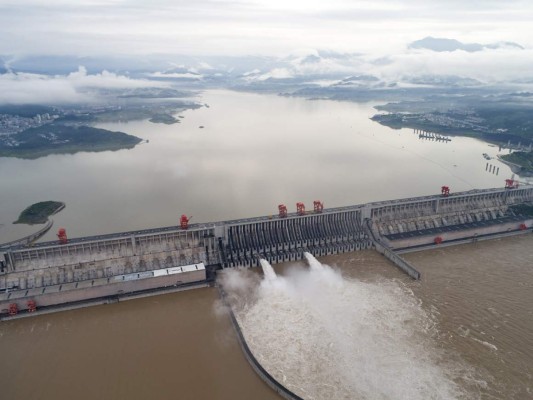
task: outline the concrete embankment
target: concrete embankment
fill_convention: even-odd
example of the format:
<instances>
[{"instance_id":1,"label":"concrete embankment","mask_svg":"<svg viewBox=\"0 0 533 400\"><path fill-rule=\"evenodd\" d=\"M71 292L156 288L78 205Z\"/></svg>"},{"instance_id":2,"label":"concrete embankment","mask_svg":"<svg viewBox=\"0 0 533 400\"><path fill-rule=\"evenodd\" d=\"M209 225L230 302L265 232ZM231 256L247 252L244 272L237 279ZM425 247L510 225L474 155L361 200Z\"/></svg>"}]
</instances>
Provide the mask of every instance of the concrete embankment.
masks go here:
<instances>
[{"instance_id":1,"label":"concrete embankment","mask_svg":"<svg viewBox=\"0 0 533 400\"><path fill-rule=\"evenodd\" d=\"M421 276L420 272L416 270L413 266L397 254L387 247L381 243L379 238L376 237L376 233L374 232L371 220L366 220L366 225L369 233L373 241L373 244L376 250L392 262L399 268L415 280L419 280Z\"/></svg>"},{"instance_id":2,"label":"concrete embankment","mask_svg":"<svg viewBox=\"0 0 533 400\"><path fill-rule=\"evenodd\" d=\"M131 293L125 293L120 295L103 297L86 300L83 300L49 306L40 307L34 312L23 312L13 316L7 315L0 315L0 321L5 321L41 315L73 310L101 305L112 304L120 302L155 296L202 288L210 287L213 283L210 281L206 281L204 282L195 282L178 286L157 288Z\"/></svg>"},{"instance_id":3,"label":"concrete embankment","mask_svg":"<svg viewBox=\"0 0 533 400\"><path fill-rule=\"evenodd\" d=\"M168 288L172 290L197 285L207 284L207 279L205 267L201 265L177 267L170 269L157 270L140 273L116 276L44 287L21 290L14 290L0 294L0 312L7 314L10 306L14 304L20 312L29 309L28 299L35 301L39 309L61 305L78 308L84 304L90 304L96 301L97 304L108 303L119 298L131 298L150 295L159 290Z\"/></svg>"},{"instance_id":4,"label":"concrete embankment","mask_svg":"<svg viewBox=\"0 0 533 400\"><path fill-rule=\"evenodd\" d=\"M462 229L456 229L436 234L420 234L419 235L391 240L391 238L381 238L387 245L396 252L403 252L407 249L431 247L435 244L436 235L441 239L440 246L451 244L456 244L462 242L469 242L479 240L486 240L492 238L503 237L509 234L514 235L528 233L533 227L533 219L522 219L519 221L513 221L501 223L488 224L487 226L478 226L466 227ZM520 226L526 227L521 229Z\"/></svg>"},{"instance_id":5,"label":"concrete embankment","mask_svg":"<svg viewBox=\"0 0 533 400\"><path fill-rule=\"evenodd\" d=\"M453 246L470 243L474 243L481 241L500 239L515 236L533 233L533 228L530 228L526 230L518 230L485 234L483 235L471 236L466 238L462 238L446 241L439 244L432 243L409 247L404 248L395 250L395 254L403 254L420 251L429 250Z\"/></svg>"},{"instance_id":6,"label":"concrete embankment","mask_svg":"<svg viewBox=\"0 0 533 400\"><path fill-rule=\"evenodd\" d=\"M36 232L22 238L6 243L0 244L0 249L4 248L8 248L14 246L24 246L32 243L37 240L50 230L53 225L53 220L49 220L45 225L45 226L40 229ZM64 204L63 207L64 209Z\"/></svg>"},{"instance_id":7,"label":"concrete embankment","mask_svg":"<svg viewBox=\"0 0 533 400\"><path fill-rule=\"evenodd\" d=\"M220 296L225 306L227 307L232 324L236 332L239 344L247 360L255 371L266 384L282 397L287 400L304 400L282 385L264 369L255 357L249 347L231 307L226 300L226 295L222 287L218 286Z\"/></svg>"},{"instance_id":8,"label":"concrete embankment","mask_svg":"<svg viewBox=\"0 0 533 400\"><path fill-rule=\"evenodd\" d=\"M416 280L419 280L421 276L420 272L416 270L413 266L397 254L393 252L379 243L375 242L375 247L377 251L395 264L399 268L406 273L412 278Z\"/></svg>"}]
</instances>

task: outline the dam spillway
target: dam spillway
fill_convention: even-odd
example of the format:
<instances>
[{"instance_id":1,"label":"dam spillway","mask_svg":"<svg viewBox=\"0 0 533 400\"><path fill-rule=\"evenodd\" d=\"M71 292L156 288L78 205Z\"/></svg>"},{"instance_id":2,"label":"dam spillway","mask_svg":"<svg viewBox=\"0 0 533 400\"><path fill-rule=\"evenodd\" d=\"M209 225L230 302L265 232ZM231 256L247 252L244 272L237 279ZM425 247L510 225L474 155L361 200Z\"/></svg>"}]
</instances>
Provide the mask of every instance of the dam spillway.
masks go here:
<instances>
[{"instance_id":1,"label":"dam spillway","mask_svg":"<svg viewBox=\"0 0 533 400\"><path fill-rule=\"evenodd\" d=\"M46 242L25 246L0 247L0 311L8 304L20 300L19 309L25 309L25 299L55 294L56 301L71 301L76 298L75 291L82 288L100 295L109 295L106 283L115 283L119 293L135 290L135 279L140 280L148 273L186 266L187 273L164 276L158 275L158 286L178 286L206 280L214 269L242 266L258 266L262 258L272 264L302 259L305 252L318 256L375 248L393 260L396 252L516 232L532 231L533 219L516 212L513 206L533 202L533 186L524 186L519 188L474 190L445 196L437 195L369 203L360 205L327 209L304 214L290 213L283 217L271 216L189 225L187 230L176 226L69 239L68 243ZM205 264L202 270L188 267ZM143 284L150 280L142 279Z\"/></svg>"}]
</instances>

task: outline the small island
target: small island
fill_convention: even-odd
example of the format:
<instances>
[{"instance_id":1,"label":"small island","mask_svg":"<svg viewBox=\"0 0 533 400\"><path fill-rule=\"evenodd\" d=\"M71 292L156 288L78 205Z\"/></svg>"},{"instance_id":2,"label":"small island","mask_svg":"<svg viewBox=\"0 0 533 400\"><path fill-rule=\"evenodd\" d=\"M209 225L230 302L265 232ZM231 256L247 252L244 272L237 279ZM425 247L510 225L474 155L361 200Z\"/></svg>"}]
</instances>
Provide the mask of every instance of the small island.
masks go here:
<instances>
[{"instance_id":1,"label":"small island","mask_svg":"<svg viewBox=\"0 0 533 400\"><path fill-rule=\"evenodd\" d=\"M141 142L140 138L121 132L117 132L86 126L74 126L58 123L53 123L28 129L16 134L6 135L0 135L0 157L14 157L26 159L33 159L52 154L76 153L81 151L94 152L125 149L131 149Z\"/></svg>"},{"instance_id":2,"label":"small island","mask_svg":"<svg viewBox=\"0 0 533 400\"><path fill-rule=\"evenodd\" d=\"M44 201L42 202L36 203L28 207L21 212L17 221L13 222L15 224L26 224L30 225L37 224L42 224L48 222L48 217L60 211L65 207L65 203L56 201Z\"/></svg>"},{"instance_id":3,"label":"small island","mask_svg":"<svg viewBox=\"0 0 533 400\"><path fill-rule=\"evenodd\" d=\"M177 123L180 123L180 120L176 119L176 118L169 114L154 114L149 120L150 122L155 123L163 123L169 125Z\"/></svg>"}]
</instances>

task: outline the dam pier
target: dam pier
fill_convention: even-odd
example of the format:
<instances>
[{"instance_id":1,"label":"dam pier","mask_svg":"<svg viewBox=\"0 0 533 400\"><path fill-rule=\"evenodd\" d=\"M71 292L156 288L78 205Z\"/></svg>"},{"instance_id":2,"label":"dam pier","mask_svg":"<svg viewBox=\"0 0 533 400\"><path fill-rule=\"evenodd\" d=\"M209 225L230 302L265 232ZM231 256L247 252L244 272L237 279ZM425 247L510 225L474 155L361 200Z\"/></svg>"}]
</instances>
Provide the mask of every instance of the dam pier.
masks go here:
<instances>
[{"instance_id":1,"label":"dam pier","mask_svg":"<svg viewBox=\"0 0 533 400\"><path fill-rule=\"evenodd\" d=\"M245 266L258 266L261 258L272 264L302 259L305 251L317 257L374 248L415 279L420 277L417 271L398 255L403 252L522 233L531 232L533 225L533 217L526 215L521 205L533 203L533 186L522 186L517 188L475 190L457 193L443 192L437 195L385 201L328 209L316 200L314 210L306 212L302 203L298 203L296 213L288 213L285 206L279 205L279 215L210 223L190 224L184 220L177 226L68 239L64 228L58 241L38 243L30 245L0 245L0 313L13 315L22 310L31 311L36 308L84 302L96 299L117 299L141 293L147 293L163 288L178 289L208 285L213 279L217 269Z\"/></svg>"}]
</instances>

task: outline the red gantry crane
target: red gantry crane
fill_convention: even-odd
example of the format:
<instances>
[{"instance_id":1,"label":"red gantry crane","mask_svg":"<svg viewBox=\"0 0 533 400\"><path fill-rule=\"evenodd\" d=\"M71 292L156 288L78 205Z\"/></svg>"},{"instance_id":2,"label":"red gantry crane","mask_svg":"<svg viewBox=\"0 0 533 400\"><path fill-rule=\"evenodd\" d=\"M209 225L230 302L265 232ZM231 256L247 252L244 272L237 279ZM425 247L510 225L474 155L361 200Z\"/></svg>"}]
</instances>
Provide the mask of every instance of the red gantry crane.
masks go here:
<instances>
[{"instance_id":1,"label":"red gantry crane","mask_svg":"<svg viewBox=\"0 0 533 400\"><path fill-rule=\"evenodd\" d=\"M450 193L450 188L447 186L442 186L441 189L441 193L443 197L448 197Z\"/></svg>"},{"instance_id":2,"label":"red gantry crane","mask_svg":"<svg viewBox=\"0 0 533 400\"><path fill-rule=\"evenodd\" d=\"M287 216L287 208L284 204L280 204L279 206L278 204L279 217L282 218L286 218Z\"/></svg>"},{"instance_id":3,"label":"red gantry crane","mask_svg":"<svg viewBox=\"0 0 533 400\"><path fill-rule=\"evenodd\" d=\"M10 305L9 303L8 314L11 316L17 315L18 311L18 305L15 303L11 303Z\"/></svg>"},{"instance_id":4,"label":"red gantry crane","mask_svg":"<svg viewBox=\"0 0 533 400\"><path fill-rule=\"evenodd\" d=\"M187 217L187 215L183 214L180 219L180 228L184 230L187 230L188 228L189 222L192 217Z\"/></svg>"},{"instance_id":5,"label":"red gantry crane","mask_svg":"<svg viewBox=\"0 0 533 400\"><path fill-rule=\"evenodd\" d=\"M317 213L321 213L323 210L324 206L322 202L318 200L315 200L314 203L314 212Z\"/></svg>"},{"instance_id":6,"label":"red gantry crane","mask_svg":"<svg viewBox=\"0 0 533 400\"><path fill-rule=\"evenodd\" d=\"M35 312L37 309L35 300L31 299L27 301L28 312Z\"/></svg>"},{"instance_id":7,"label":"red gantry crane","mask_svg":"<svg viewBox=\"0 0 533 400\"><path fill-rule=\"evenodd\" d=\"M510 179L506 179L505 182L505 189L514 189L518 188L520 184L524 185L528 185L528 183L526 182L524 182L514 179L515 178L515 174L512 174L512 176Z\"/></svg>"},{"instance_id":8,"label":"red gantry crane","mask_svg":"<svg viewBox=\"0 0 533 400\"><path fill-rule=\"evenodd\" d=\"M296 204L297 208L297 214L301 216L305 215L305 207L304 203L299 202Z\"/></svg>"},{"instance_id":9,"label":"red gantry crane","mask_svg":"<svg viewBox=\"0 0 533 400\"><path fill-rule=\"evenodd\" d=\"M68 242L68 240L65 228L60 228L58 231L57 236L60 244L67 244Z\"/></svg>"}]
</instances>

